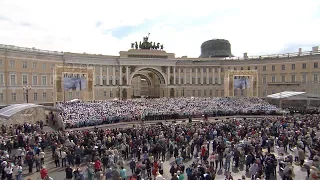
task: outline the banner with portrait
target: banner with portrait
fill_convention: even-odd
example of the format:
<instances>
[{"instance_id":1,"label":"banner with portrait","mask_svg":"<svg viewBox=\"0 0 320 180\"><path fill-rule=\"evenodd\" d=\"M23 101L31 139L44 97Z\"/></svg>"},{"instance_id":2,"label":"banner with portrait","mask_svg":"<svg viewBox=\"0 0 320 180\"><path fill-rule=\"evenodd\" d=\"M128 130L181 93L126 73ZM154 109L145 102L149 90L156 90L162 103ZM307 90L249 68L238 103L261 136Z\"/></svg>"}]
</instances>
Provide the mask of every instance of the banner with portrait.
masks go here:
<instances>
[{"instance_id":1,"label":"banner with portrait","mask_svg":"<svg viewBox=\"0 0 320 180\"><path fill-rule=\"evenodd\" d=\"M81 73L64 73L63 82L63 86L64 90L72 90L79 91L86 90L87 88L87 81L88 75L84 73L80 74Z\"/></svg>"},{"instance_id":2,"label":"banner with portrait","mask_svg":"<svg viewBox=\"0 0 320 180\"><path fill-rule=\"evenodd\" d=\"M249 89L250 87L250 76L234 76L234 82L233 80L234 84L234 89Z\"/></svg>"}]
</instances>

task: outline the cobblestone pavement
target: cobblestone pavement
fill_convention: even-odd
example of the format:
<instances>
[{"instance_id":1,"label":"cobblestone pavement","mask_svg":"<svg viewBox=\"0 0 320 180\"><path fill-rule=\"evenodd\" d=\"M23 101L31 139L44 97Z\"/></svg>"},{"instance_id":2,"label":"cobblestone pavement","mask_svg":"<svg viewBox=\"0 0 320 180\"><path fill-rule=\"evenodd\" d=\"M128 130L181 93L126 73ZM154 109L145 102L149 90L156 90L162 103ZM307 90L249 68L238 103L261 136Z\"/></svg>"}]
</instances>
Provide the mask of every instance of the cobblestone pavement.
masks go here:
<instances>
[{"instance_id":1,"label":"cobblestone pavement","mask_svg":"<svg viewBox=\"0 0 320 180\"><path fill-rule=\"evenodd\" d=\"M47 152L47 157L45 161L45 166L47 167L49 174L54 180L58 180L65 179L65 169L61 167L56 168L51 157L51 152ZM299 180L303 180L307 179L306 171L299 166L295 165L294 166L295 179ZM248 175L245 171L244 169L245 168L240 166L239 170L232 168L231 172L233 177L235 180L240 179L242 175L246 175L248 179L250 179ZM164 163L164 176L167 180L172 178L169 172L170 167L170 163L174 161L174 158L167 157L166 161ZM25 176L25 179L30 178L33 180L39 180L40 178L40 173L38 172L33 172L35 173ZM219 170L217 173L216 179L219 180L223 180L225 177L225 170L223 169L224 170ZM122 125L109 125L108 127L116 128L127 127L133 126L128 124L125 125L121 124ZM127 169L128 176L132 175L131 174L131 171L129 167L129 162L127 159L125 168ZM190 160L185 162L185 166L186 168L191 164L193 160ZM84 171L86 167L83 163L80 168ZM278 180L282 179L278 172L276 179ZM275 154L278 155L277 149L275 149ZM214 121L215 119L213 118L208 120L210 121ZM177 121L177 123L182 123L182 121ZM195 121L201 121L201 119L199 119ZM290 150L288 154L291 154ZM24 173L27 173L26 169ZM187 177L185 173L185 178ZM168 123L172 123L170 122L165 122ZM108 126L103 126L106 127Z\"/></svg>"}]
</instances>

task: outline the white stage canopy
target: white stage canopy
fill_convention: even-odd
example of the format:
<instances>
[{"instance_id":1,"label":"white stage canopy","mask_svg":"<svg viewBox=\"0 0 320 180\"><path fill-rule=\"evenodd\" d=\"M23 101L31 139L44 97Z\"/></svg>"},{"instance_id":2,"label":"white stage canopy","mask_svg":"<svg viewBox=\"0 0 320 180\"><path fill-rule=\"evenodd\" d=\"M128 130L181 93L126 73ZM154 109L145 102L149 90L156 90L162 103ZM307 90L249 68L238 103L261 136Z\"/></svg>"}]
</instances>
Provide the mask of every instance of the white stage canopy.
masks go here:
<instances>
[{"instance_id":1,"label":"white stage canopy","mask_svg":"<svg viewBox=\"0 0 320 180\"><path fill-rule=\"evenodd\" d=\"M281 99L288 98L299 95L305 94L305 92L301 92L289 91L284 91L282 92L281 92L273 94L267 96L267 98L277 99Z\"/></svg>"}]
</instances>

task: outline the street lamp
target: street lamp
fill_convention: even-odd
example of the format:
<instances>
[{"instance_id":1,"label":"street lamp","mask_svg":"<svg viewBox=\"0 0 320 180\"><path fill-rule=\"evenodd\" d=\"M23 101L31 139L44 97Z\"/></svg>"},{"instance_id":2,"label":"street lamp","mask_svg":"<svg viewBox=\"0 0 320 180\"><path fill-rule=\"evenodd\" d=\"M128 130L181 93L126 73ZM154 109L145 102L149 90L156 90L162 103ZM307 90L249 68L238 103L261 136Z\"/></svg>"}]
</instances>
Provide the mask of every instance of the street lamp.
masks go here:
<instances>
[{"instance_id":1,"label":"street lamp","mask_svg":"<svg viewBox=\"0 0 320 180\"><path fill-rule=\"evenodd\" d=\"M26 94L26 100L28 104L29 102L29 90L31 90L31 86L23 86L23 90L25 90Z\"/></svg>"}]
</instances>

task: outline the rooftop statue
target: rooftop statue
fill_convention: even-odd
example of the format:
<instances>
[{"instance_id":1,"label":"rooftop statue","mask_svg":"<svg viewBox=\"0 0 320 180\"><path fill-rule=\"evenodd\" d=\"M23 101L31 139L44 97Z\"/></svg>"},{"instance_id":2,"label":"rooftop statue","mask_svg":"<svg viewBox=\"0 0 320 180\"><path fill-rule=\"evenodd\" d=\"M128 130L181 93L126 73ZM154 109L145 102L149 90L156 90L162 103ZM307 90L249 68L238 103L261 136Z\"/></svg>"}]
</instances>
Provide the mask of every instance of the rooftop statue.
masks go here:
<instances>
[{"instance_id":1,"label":"rooftop statue","mask_svg":"<svg viewBox=\"0 0 320 180\"><path fill-rule=\"evenodd\" d=\"M162 50L164 49L164 45L159 43L153 42L149 42L149 39L150 33L147 35L149 36L143 37L143 41L138 43L137 40L135 43L131 43L131 49L135 49L152 50Z\"/></svg>"}]
</instances>

